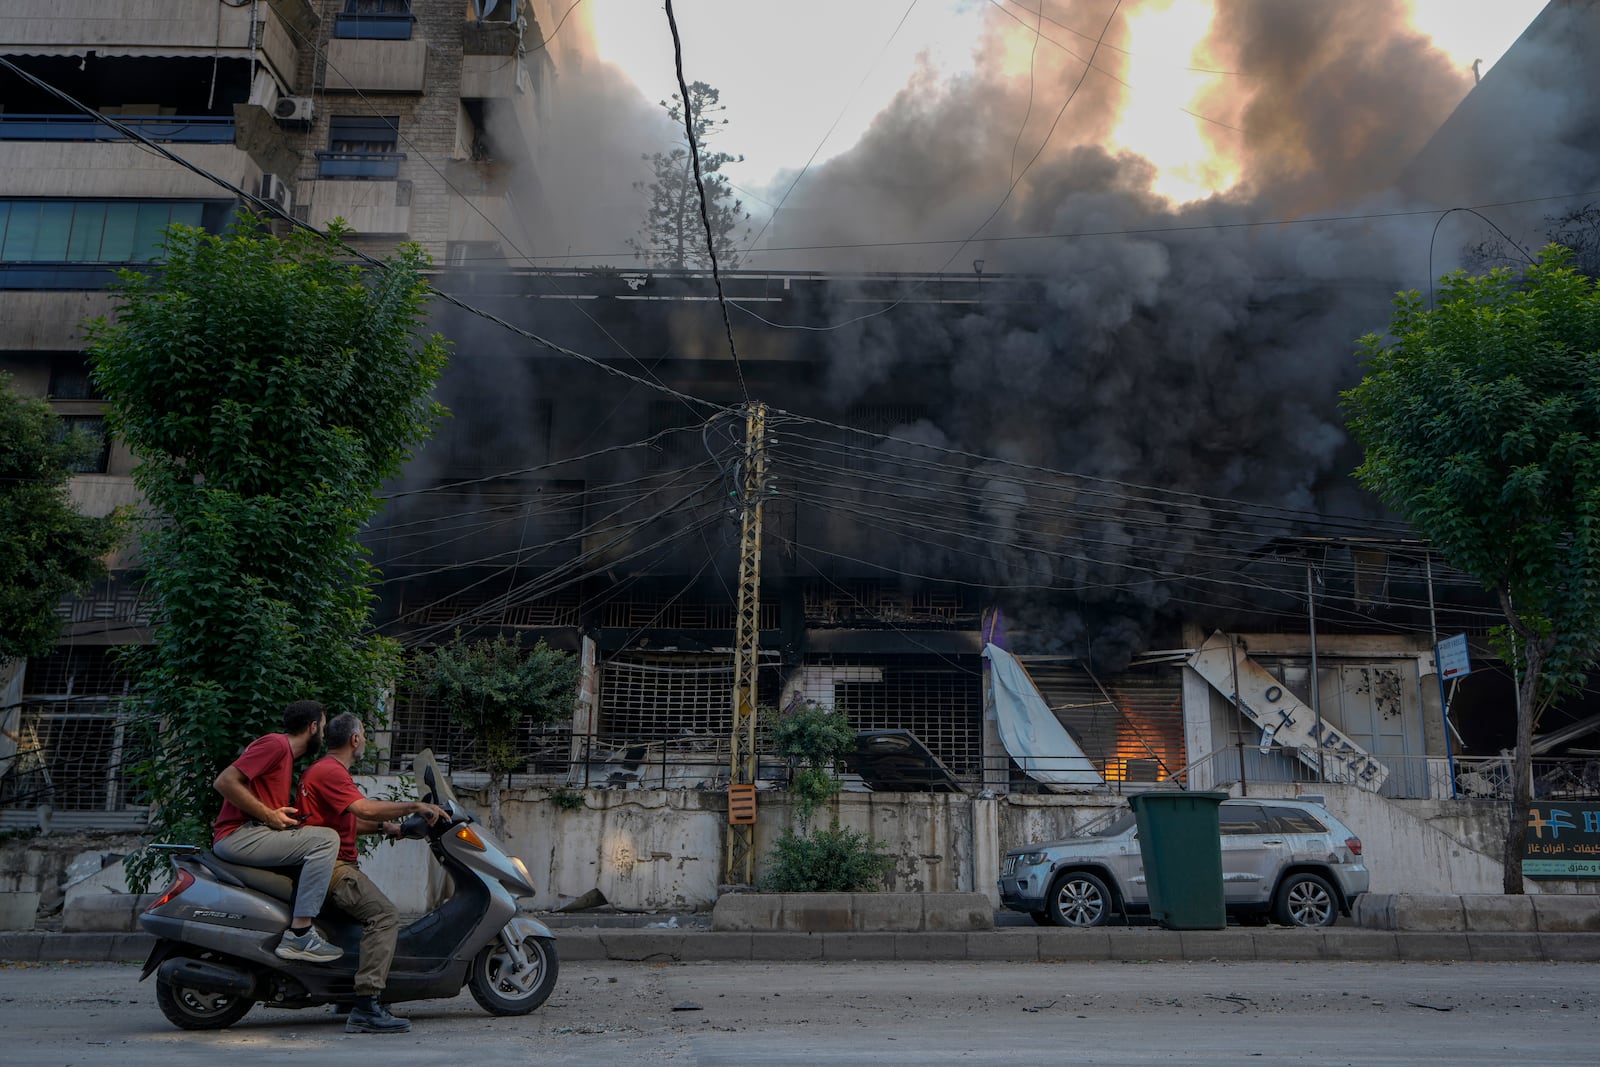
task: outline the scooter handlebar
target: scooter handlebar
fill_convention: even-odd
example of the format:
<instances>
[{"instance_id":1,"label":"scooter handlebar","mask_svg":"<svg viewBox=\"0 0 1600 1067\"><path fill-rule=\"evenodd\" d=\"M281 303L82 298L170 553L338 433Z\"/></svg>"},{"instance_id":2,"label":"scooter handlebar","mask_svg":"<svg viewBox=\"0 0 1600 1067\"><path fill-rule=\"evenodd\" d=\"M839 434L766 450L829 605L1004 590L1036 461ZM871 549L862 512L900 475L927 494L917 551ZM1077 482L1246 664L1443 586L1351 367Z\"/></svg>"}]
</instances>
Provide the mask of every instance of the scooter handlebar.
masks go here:
<instances>
[{"instance_id":1,"label":"scooter handlebar","mask_svg":"<svg viewBox=\"0 0 1600 1067\"><path fill-rule=\"evenodd\" d=\"M418 812L405 817L400 821L398 837L406 839L427 839L431 827L426 817Z\"/></svg>"},{"instance_id":2,"label":"scooter handlebar","mask_svg":"<svg viewBox=\"0 0 1600 1067\"><path fill-rule=\"evenodd\" d=\"M424 840L433 835L441 834L450 827L474 821L468 813L452 811L448 819L441 819L434 823L430 823L425 815L417 813L407 816L399 822L399 837L405 839L415 839Z\"/></svg>"}]
</instances>

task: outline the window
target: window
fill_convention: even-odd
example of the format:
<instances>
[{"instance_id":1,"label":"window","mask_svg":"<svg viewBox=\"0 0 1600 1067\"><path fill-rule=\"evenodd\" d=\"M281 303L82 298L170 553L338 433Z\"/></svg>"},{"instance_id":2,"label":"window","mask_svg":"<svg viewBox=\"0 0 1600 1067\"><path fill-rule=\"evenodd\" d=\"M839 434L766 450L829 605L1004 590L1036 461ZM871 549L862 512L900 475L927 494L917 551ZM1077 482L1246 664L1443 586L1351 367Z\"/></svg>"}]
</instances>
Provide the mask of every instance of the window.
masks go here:
<instances>
[{"instance_id":1,"label":"window","mask_svg":"<svg viewBox=\"0 0 1600 1067\"><path fill-rule=\"evenodd\" d=\"M398 163L406 157L397 151L399 116L333 116L330 121L330 150L317 152L321 177L394 178L398 176Z\"/></svg>"},{"instance_id":2,"label":"window","mask_svg":"<svg viewBox=\"0 0 1600 1067\"><path fill-rule=\"evenodd\" d=\"M157 259L164 229L176 223L219 230L227 207L198 202L119 200L17 200L0 200L0 263L124 263L147 262Z\"/></svg>"},{"instance_id":3,"label":"window","mask_svg":"<svg viewBox=\"0 0 1600 1067\"><path fill-rule=\"evenodd\" d=\"M87 359L82 352L58 352L51 355L48 395L52 400L97 400L104 399L94 385Z\"/></svg>"},{"instance_id":4,"label":"window","mask_svg":"<svg viewBox=\"0 0 1600 1067\"><path fill-rule=\"evenodd\" d=\"M454 267L464 267L476 269L504 266L506 260L499 241L448 241L446 251L446 265Z\"/></svg>"},{"instance_id":5,"label":"window","mask_svg":"<svg viewBox=\"0 0 1600 1067\"><path fill-rule=\"evenodd\" d=\"M61 417L67 432L79 432L88 436L98 443L98 448L81 459L70 465L70 469L77 473L105 473L108 468L110 442L106 432L104 417L96 415L74 415Z\"/></svg>"},{"instance_id":6,"label":"window","mask_svg":"<svg viewBox=\"0 0 1600 1067\"><path fill-rule=\"evenodd\" d=\"M1276 832L1288 834L1321 834L1327 832L1327 828L1315 817L1301 809L1275 806L1268 808L1267 814L1272 819Z\"/></svg>"},{"instance_id":7,"label":"window","mask_svg":"<svg viewBox=\"0 0 1600 1067\"><path fill-rule=\"evenodd\" d=\"M336 16L334 37L348 39L410 40L415 19L409 0L346 0L344 11Z\"/></svg>"},{"instance_id":8,"label":"window","mask_svg":"<svg viewBox=\"0 0 1600 1067\"><path fill-rule=\"evenodd\" d=\"M1269 826L1264 810L1258 805L1232 805L1224 804L1219 807L1220 832L1222 836L1232 836L1265 834L1269 832Z\"/></svg>"}]
</instances>

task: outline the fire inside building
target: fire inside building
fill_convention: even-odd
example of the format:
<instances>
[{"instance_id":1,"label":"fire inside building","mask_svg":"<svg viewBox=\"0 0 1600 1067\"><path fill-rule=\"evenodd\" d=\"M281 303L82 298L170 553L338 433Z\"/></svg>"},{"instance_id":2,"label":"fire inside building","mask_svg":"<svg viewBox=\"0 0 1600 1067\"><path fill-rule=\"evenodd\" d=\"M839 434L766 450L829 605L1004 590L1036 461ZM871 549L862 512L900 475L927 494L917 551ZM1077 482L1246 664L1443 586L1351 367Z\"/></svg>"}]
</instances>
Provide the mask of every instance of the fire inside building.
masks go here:
<instances>
[{"instance_id":1,"label":"fire inside building","mask_svg":"<svg viewBox=\"0 0 1600 1067\"><path fill-rule=\"evenodd\" d=\"M580 655L585 677L572 721L524 730L517 781L596 790L724 790L729 786L742 544L758 507L756 783L780 788L789 770L763 746L762 722L810 701L846 714L861 740L842 773L851 791L1110 795L1151 788L1349 785L1395 801L1506 797L1514 685L1486 641L1499 616L1491 600L1355 486L1338 393L1358 380L1353 339L1385 325L1390 294L1417 283L1418 257L1363 234L1258 232L1238 219L1408 191L1484 147L1470 126L1434 122L1345 191L1288 182L1248 203L1178 210L1131 191L1127 160L1079 147L1051 163L1063 205L1090 196L1109 239L971 258L971 270L701 270L528 266L562 222L550 182L527 182L559 121L560 63L546 4L271 2L245 6L181 0L191 19L71 20L59 0L16 0L0 18L4 111L0 115L0 371L91 428L105 411L82 354L81 322L110 307L102 288L116 266L151 262L161 228L174 221L220 231L242 201L207 176L171 167L75 105L114 118L314 227L344 217L366 251L414 239L435 254L437 301L431 322L454 346L440 394L453 416L394 486L364 541L383 576L373 625L414 654L460 636L512 633ZM58 651L10 670L1 701L0 800L7 821L27 822L41 805L90 825L142 817L118 720L117 647L150 639L135 551L104 586L68 602ZM1600 785L1600 708L1584 695L1546 713L1536 751L1541 796L1593 796ZM484 763L476 740L402 685L387 709L383 770L399 772L426 746L469 775ZM1552 7L1464 106L1492 113L1551 44L1594 36L1593 4ZM97 514L134 501L129 453L113 440L73 485L79 506ZM1472 672L1441 685L1435 644L1464 634ZM831 172L844 189L870 158L870 144ZM1036 188L1015 212L1055 210ZM1527 134L1572 140L1567 127Z\"/></svg>"}]
</instances>

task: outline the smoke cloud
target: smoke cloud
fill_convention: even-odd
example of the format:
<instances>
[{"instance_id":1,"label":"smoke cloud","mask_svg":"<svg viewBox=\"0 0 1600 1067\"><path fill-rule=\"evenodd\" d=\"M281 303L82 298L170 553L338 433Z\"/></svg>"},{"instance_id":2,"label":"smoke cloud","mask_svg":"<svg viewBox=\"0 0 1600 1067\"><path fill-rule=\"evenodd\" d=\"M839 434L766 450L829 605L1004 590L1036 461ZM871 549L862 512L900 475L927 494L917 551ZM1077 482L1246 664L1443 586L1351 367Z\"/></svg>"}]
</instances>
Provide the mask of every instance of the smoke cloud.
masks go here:
<instances>
[{"instance_id":1,"label":"smoke cloud","mask_svg":"<svg viewBox=\"0 0 1600 1067\"><path fill-rule=\"evenodd\" d=\"M837 326L798 338L741 315L736 322L750 349L801 353L818 366L806 413L849 423L870 409L909 411L893 434L1083 477L1051 481L1003 467L930 473L928 453L892 443L864 470L872 477L808 486L825 502L797 525L798 539L909 576L944 573L989 586L1016 621L1011 632L1021 650L1090 650L1101 667L1123 665L1176 608L1203 617L1206 597L1178 577L1215 569L1219 529L1239 501L1311 514L1377 514L1347 476L1359 458L1344 431L1337 395L1356 381L1355 338L1386 328L1393 291L1419 287L1458 262L1464 232L1432 233L1436 216L1403 214L1517 193L1541 164L1554 188L1596 179L1592 72L1581 74L1584 39L1547 11L1544 39L1509 53L1451 121L1473 78L1408 28L1405 0L1221 0L1195 65L1222 72L1192 105L1218 159L1240 175L1229 190L1179 206L1156 193L1157 166L1136 153L1106 148L1129 90L1127 19L1150 4L1046 1L1037 48L1028 38L1035 16L990 10L972 74L956 78L920 70L851 149L804 174L746 266L772 271L938 271L986 285L981 301L961 307L920 298L872 303L868 284L836 283L805 324ZM554 210L544 248L617 248L643 213L631 183L645 176L638 146L661 141L660 112L600 63L567 57L549 108L550 151L539 154L539 194ZM967 500L992 533L988 546L889 536L859 521L898 479L904 509ZM706 313L658 319L644 308L623 342L635 355L720 347L720 320ZM574 347L603 355L618 343L562 311ZM1256 519L1257 547L1295 529L1293 522ZM559 379L535 369L524 384L530 396ZM610 399L594 402L596 420L620 410Z\"/></svg>"}]
</instances>

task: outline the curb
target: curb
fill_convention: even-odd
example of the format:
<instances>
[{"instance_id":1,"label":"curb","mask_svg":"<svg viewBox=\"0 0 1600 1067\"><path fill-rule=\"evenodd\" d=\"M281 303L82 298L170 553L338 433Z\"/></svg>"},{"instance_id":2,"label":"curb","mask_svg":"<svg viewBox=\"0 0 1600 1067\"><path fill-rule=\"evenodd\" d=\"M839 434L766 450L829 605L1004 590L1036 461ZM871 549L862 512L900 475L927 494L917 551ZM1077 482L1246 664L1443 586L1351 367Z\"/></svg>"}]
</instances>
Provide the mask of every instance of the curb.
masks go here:
<instances>
[{"instance_id":1,"label":"curb","mask_svg":"<svg viewBox=\"0 0 1600 1067\"><path fill-rule=\"evenodd\" d=\"M1100 930L1062 930L1013 928L968 932L912 932L908 933L679 931L588 927L556 930L559 955L567 961L661 962L920 961L1027 962L1108 961L1297 961L1600 962L1600 934L1505 932L1403 932L1359 929L1333 930L1247 929L1180 931L1151 928ZM155 941L145 933L22 933L0 933L0 960L22 962L141 962Z\"/></svg>"}]
</instances>

